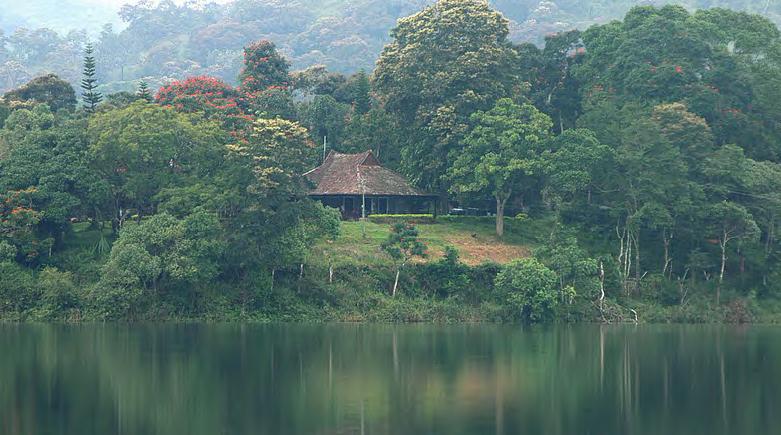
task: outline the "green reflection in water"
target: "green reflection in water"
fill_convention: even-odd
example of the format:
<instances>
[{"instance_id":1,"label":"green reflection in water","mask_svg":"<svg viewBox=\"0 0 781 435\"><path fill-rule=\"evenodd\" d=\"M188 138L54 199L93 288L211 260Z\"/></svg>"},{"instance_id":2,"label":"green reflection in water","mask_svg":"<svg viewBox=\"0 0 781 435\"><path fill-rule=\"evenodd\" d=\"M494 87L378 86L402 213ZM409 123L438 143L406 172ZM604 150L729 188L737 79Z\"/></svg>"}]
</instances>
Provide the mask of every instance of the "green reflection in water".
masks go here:
<instances>
[{"instance_id":1,"label":"green reflection in water","mask_svg":"<svg viewBox=\"0 0 781 435\"><path fill-rule=\"evenodd\" d=\"M24 325L0 324L0 434L17 434L523 434L737 434L770 433L781 425L781 329L768 327L730 328L690 326L617 327L592 325L530 329L508 326L478 325L445 326L337 325Z\"/></svg>"}]
</instances>

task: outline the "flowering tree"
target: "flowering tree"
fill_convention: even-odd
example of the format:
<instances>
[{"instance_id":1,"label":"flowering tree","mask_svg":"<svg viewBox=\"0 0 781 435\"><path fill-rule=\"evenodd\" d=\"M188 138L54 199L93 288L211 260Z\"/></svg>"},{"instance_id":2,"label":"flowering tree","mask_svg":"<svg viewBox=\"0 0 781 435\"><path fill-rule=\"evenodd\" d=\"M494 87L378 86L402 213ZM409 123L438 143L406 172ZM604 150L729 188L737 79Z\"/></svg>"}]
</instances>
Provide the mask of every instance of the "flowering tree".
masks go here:
<instances>
[{"instance_id":1,"label":"flowering tree","mask_svg":"<svg viewBox=\"0 0 781 435\"><path fill-rule=\"evenodd\" d=\"M230 132L246 131L249 127L253 119L239 105L240 94L237 90L216 78L205 76L199 76L180 81L176 81L160 89L156 97L157 103L166 106L170 106L181 112L190 113L201 112L209 119L220 121Z\"/></svg>"},{"instance_id":2,"label":"flowering tree","mask_svg":"<svg viewBox=\"0 0 781 435\"><path fill-rule=\"evenodd\" d=\"M287 88L289 85L289 63L283 56L278 53L275 46L271 41L263 40L254 43L245 48L244 55L244 61L245 65L239 77L242 91L248 93L265 91L270 88L275 87L282 87Z\"/></svg>"},{"instance_id":3,"label":"flowering tree","mask_svg":"<svg viewBox=\"0 0 781 435\"><path fill-rule=\"evenodd\" d=\"M29 197L35 193L34 189L27 190L9 191L0 195L0 242L5 241L16 248L18 252L24 255L26 261L31 262L40 256L41 252L49 249L52 240L41 241L36 237L35 230L41 219L41 214L30 206L33 200Z\"/></svg>"}]
</instances>

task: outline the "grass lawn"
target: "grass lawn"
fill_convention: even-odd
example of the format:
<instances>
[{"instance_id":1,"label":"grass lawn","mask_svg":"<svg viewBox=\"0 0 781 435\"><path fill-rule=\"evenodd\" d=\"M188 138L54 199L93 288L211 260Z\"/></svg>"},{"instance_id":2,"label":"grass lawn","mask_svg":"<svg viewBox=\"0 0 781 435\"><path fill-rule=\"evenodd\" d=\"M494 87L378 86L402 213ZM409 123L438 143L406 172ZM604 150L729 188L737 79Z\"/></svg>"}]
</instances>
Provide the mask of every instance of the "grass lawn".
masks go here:
<instances>
[{"instance_id":1,"label":"grass lawn","mask_svg":"<svg viewBox=\"0 0 781 435\"><path fill-rule=\"evenodd\" d=\"M507 219L505 226L505 237L500 241L495 234L495 223L491 218L481 219L467 218L462 221L453 219L434 224L417 224L421 239L428 247L428 257L425 261L437 260L442 257L445 247L449 245L454 247L459 251L462 261L471 266L487 262L506 263L517 258L529 256L532 250L547 238L550 222L543 220L522 219L524 220ZM380 265L388 263L388 258L381 250L380 246L390 233L390 225L367 222L343 222L340 236L336 241L320 243L314 251L312 261L325 263L330 258L335 266L349 264Z\"/></svg>"}]
</instances>

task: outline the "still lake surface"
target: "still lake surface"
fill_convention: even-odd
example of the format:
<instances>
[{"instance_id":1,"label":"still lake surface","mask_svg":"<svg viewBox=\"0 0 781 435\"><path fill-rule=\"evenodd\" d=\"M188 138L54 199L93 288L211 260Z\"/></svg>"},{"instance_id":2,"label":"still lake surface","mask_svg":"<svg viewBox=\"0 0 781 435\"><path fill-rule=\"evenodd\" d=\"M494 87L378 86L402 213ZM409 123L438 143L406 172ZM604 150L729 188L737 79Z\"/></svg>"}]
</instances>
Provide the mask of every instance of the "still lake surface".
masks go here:
<instances>
[{"instance_id":1,"label":"still lake surface","mask_svg":"<svg viewBox=\"0 0 781 435\"><path fill-rule=\"evenodd\" d=\"M744 434L781 433L781 327L641 326L582 325L532 328L490 325L296 325L210 325L202 324L82 325L0 324L0 434L232 434Z\"/></svg>"}]
</instances>

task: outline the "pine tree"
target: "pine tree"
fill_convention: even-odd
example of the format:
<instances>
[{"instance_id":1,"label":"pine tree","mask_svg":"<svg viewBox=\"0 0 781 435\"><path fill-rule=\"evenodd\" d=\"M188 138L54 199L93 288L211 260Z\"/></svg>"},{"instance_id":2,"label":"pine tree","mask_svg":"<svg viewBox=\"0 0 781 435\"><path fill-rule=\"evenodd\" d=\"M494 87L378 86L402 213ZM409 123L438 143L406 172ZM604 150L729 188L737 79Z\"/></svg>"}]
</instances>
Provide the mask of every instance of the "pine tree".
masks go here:
<instances>
[{"instance_id":1,"label":"pine tree","mask_svg":"<svg viewBox=\"0 0 781 435\"><path fill-rule=\"evenodd\" d=\"M371 94L370 96L371 88L369 78L365 71L361 70L356 76L355 81L354 96L353 94L355 112L360 115L368 113L371 108Z\"/></svg>"},{"instance_id":2,"label":"pine tree","mask_svg":"<svg viewBox=\"0 0 781 435\"><path fill-rule=\"evenodd\" d=\"M145 100L149 102L152 102L153 98L150 91L148 84L144 81L142 80L139 84L137 95L140 98Z\"/></svg>"},{"instance_id":3,"label":"pine tree","mask_svg":"<svg viewBox=\"0 0 781 435\"><path fill-rule=\"evenodd\" d=\"M96 91L97 87L96 70L96 64L94 56L94 47L90 42L85 49L84 62L83 77L81 85L82 91L82 98L87 112L93 113L102 99L102 94Z\"/></svg>"}]
</instances>

